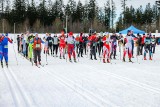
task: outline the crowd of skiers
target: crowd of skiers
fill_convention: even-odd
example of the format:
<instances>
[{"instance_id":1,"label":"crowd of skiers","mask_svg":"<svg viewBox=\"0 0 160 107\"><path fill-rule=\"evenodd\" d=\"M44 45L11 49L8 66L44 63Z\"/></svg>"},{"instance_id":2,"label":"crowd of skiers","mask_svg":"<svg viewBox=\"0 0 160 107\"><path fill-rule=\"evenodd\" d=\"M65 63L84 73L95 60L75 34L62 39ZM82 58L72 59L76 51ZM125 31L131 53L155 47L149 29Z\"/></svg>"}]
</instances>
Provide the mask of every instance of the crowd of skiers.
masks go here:
<instances>
[{"instance_id":1,"label":"crowd of skiers","mask_svg":"<svg viewBox=\"0 0 160 107\"><path fill-rule=\"evenodd\" d=\"M53 37L51 34L45 33L47 34L43 37L43 41L36 33L36 37L32 36L34 35L23 34L17 38L18 44L18 50L20 53L20 49L24 56L29 57L31 61L32 57L32 50L33 52L34 59L34 63L37 63L37 57L40 65L41 57L42 43L44 43L44 53L55 57L58 57L58 50L60 59L63 58L65 59L65 54L67 51L68 55L69 61L73 61L71 59L72 54L75 62L76 62L76 56L79 57L83 57L84 54L87 55L90 53L90 59L93 60L93 56L96 61L97 59L97 53L101 59L102 58L104 63L108 62L109 63L111 59L116 59L117 51L117 47L119 47L119 52L122 53L123 51L123 60L125 63L125 57L127 53L130 61L128 62L132 62L131 58L134 58L134 49L135 43L137 47L137 51L136 55L144 55L144 60L146 60L146 54L149 53L149 59L152 60L153 53L155 53L155 49L156 43L158 44L159 43L158 39L155 38L155 35L147 34L148 35L142 34L144 35L137 34L137 36L134 35L133 31L129 30L128 30L127 34L124 38L122 34L116 35L118 34L114 33L111 35L107 32L98 34L94 31L93 34L86 35L82 33L78 34L80 35L73 36L73 33L71 32L66 35L65 34L63 30L60 35L56 35L56 33ZM33 50L32 49L32 44L33 46ZM25 40L25 36L27 37ZM144 48L144 52L143 54L143 50Z\"/></svg>"},{"instance_id":2,"label":"crowd of skiers","mask_svg":"<svg viewBox=\"0 0 160 107\"><path fill-rule=\"evenodd\" d=\"M160 45L160 39L155 38L155 35L151 35L151 33L146 34L148 35L143 34L143 35L138 34L135 36L133 31L128 29L126 37L121 34L117 35L118 34L114 33L111 35L107 32L102 32L98 34L94 31L93 33L88 35L81 33L77 35L74 36L72 32L70 32L67 34L63 31L62 30L60 36L56 34L52 35L48 33L43 37L39 37L37 32L35 35L31 34L27 31L26 33L19 35L17 35L17 46L18 52L31 61L34 61L35 65L41 65L41 52L42 52L47 55L49 55L55 57L59 57L61 59L69 58L69 61L72 62L72 58L74 62L76 62L78 57L84 57L84 55L90 56L91 61L92 59L97 60L97 54L100 59L102 59L103 63L110 63L111 59L116 59L117 54L117 50L119 50L120 54L120 60L121 58L121 53L123 58L124 63L126 60L126 54L128 54L129 62L132 62L132 58L134 58L134 48L136 45L137 49L136 56L142 55L144 56L144 60L147 60L146 54L149 53L149 60L152 60L153 55L155 51L156 44ZM0 59L2 64L3 62L3 56L4 56L6 63L7 65L8 63L8 41L12 43L12 42L13 41L8 38L8 34L4 35L0 35ZM67 57L64 55L68 53Z\"/></svg>"}]
</instances>

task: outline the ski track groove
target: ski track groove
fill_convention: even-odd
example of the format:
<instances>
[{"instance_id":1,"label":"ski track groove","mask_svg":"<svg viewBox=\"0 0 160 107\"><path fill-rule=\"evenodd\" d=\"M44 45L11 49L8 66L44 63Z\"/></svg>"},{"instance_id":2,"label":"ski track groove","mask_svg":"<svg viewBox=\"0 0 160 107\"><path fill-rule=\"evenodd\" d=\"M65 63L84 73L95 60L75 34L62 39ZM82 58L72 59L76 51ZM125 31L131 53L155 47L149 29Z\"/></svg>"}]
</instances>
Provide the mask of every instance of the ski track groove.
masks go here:
<instances>
[{"instance_id":1,"label":"ski track groove","mask_svg":"<svg viewBox=\"0 0 160 107\"><path fill-rule=\"evenodd\" d=\"M27 96L26 92L19 81L18 80L14 73L13 72L10 67L8 68L2 68L4 69L3 71L5 72L3 72L8 82L12 96L14 103L15 107L35 107L35 106L28 95Z\"/></svg>"},{"instance_id":2,"label":"ski track groove","mask_svg":"<svg viewBox=\"0 0 160 107\"><path fill-rule=\"evenodd\" d=\"M85 98L92 103L98 106L99 107L107 107L105 106L114 107L120 107L110 102L108 102L101 97L102 96L96 95L90 91L89 91L85 89L81 86L77 84L76 84L72 81L64 77L58 75L54 73L55 74L48 72L51 71L47 68L43 69L45 68L42 68L43 71L47 73L48 73L48 75L52 76L53 78L53 76L59 80L59 82L60 82L64 85L68 87L79 94L80 95ZM73 86L71 85L69 84L73 84ZM76 90L75 88L76 86Z\"/></svg>"},{"instance_id":3,"label":"ski track groove","mask_svg":"<svg viewBox=\"0 0 160 107\"><path fill-rule=\"evenodd\" d=\"M95 69L97 69L92 66L88 65L89 66L83 65L85 67L95 71L98 72L102 73L102 74L111 76L118 79L127 83L132 84L136 86L144 89L155 93L160 94L160 89L158 88L156 88L146 84L133 80L126 77L120 76L118 75L113 73L107 72L104 70L97 70L99 69L95 70Z\"/></svg>"}]
</instances>

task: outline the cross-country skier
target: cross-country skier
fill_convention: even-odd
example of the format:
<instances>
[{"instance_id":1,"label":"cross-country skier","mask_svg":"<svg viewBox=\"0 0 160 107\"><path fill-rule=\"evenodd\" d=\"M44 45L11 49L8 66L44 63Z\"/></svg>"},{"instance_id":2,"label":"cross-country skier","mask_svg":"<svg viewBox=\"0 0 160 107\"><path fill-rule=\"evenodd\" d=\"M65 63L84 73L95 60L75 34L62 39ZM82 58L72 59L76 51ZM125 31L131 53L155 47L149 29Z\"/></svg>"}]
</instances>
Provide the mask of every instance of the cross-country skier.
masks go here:
<instances>
[{"instance_id":1,"label":"cross-country skier","mask_svg":"<svg viewBox=\"0 0 160 107\"><path fill-rule=\"evenodd\" d=\"M79 53L78 48L79 50L79 40L80 38L78 34L75 39L76 47L76 53L78 54Z\"/></svg>"},{"instance_id":2,"label":"cross-country skier","mask_svg":"<svg viewBox=\"0 0 160 107\"><path fill-rule=\"evenodd\" d=\"M96 55L96 44L97 40L96 33L95 31L94 34L89 37L90 45L90 59L93 60L92 57L93 54L95 60L97 60Z\"/></svg>"},{"instance_id":3,"label":"cross-country skier","mask_svg":"<svg viewBox=\"0 0 160 107\"><path fill-rule=\"evenodd\" d=\"M12 43L12 40L8 37L8 33L4 36L0 35L0 59L2 67L3 65L3 57L4 57L6 64L7 68L8 66L8 42Z\"/></svg>"},{"instance_id":4,"label":"cross-country skier","mask_svg":"<svg viewBox=\"0 0 160 107\"><path fill-rule=\"evenodd\" d=\"M134 39L132 41L132 58L134 58ZM136 38L136 36L135 36L133 31L131 29L131 36L134 38Z\"/></svg>"},{"instance_id":5,"label":"cross-country skier","mask_svg":"<svg viewBox=\"0 0 160 107\"><path fill-rule=\"evenodd\" d=\"M106 59L107 59L107 63L110 63L110 59L109 61L110 57L110 42L109 33L107 32L108 33L104 33L103 42L103 63L106 63Z\"/></svg>"},{"instance_id":6,"label":"cross-country skier","mask_svg":"<svg viewBox=\"0 0 160 107\"><path fill-rule=\"evenodd\" d=\"M155 53L156 41L155 35L153 35L151 39L151 50L153 54Z\"/></svg>"},{"instance_id":7,"label":"cross-country skier","mask_svg":"<svg viewBox=\"0 0 160 107\"><path fill-rule=\"evenodd\" d=\"M27 31L24 35L22 39L23 48L22 52L25 58L26 57L27 59L28 55L28 38L29 32Z\"/></svg>"},{"instance_id":8,"label":"cross-country skier","mask_svg":"<svg viewBox=\"0 0 160 107\"><path fill-rule=\"evenodd\" d=\"M137 47L137 56L139 56L141 51L141 40L142 38L140 34L138 32L137 37L136 45Z\"/></svg>"},{"instance_id":9,"label":"cross-country skier","mask_svg":"<svg viewBox=\"0 0 160 107\"><path fill-rule=\"evenodd\" d=\"M97 45L99 57L100 57L101 53L102 50L103 52L103 34L101 35L97 38ZM102 31L102 33L103 33L103 32Z\"/></svg>"},{"instance_id":10,"label":"cross-country skier","mask_svg":"<svg viewBox=\"0 0 160 107\"><path fill-rule=\"evenodd\" d=\"M87 52L87 47L88 39L87 35L84 35L83 38L84 41L83 44L84 53L86 56Z\"/></svg>"},{"instance_id":11,"label":"cross-country skier","mask_svg":"<svg viewBox=\"0 0 160 107\"><path fill-rule=\"evenodd\" d=\"M146 36L145 40L144 53L144 60L147 60L146 55L148 52L149 54L149 59L152 60L152 56L151 45L151 38L149 34L147 34L147 38Z\"/></svg>"},{"instance_id":12,"label":"cross-country skier","mask_svg":"<svg viewBox=\"0 0 160 107\"><path fill-rule=\"evenodd\" d=\"M48 53L50 56L49 49L50 51L52 56L53 50L52 52L53 39L51 36L51 34L48 34L48 38L47 36L46 41L48 44Z\"/></svg>"},{"instance_id":13,"label":"cross-country skier","mask_svg":"<svg viewBox=\"0 0 160 107\"><path fill-rule=\"evenodd\" d=\"M59 41L58 37L56 36L58 35L54 35L53 40L53 57L55 53L55 57L58 57L57 52L58 54Z\"/></svg>"},{"instance_id":14,"label":"cross-country skier","mask_svg":"<svg viewBox=\"0 0 160 107\"><path fill-rule=\"evenodd\" d=\"M78 57L81 57L79 56L83 57L83 44L84 42L83 37L83 33L80 33L79 42L79 48Z\"/></svg>"},{"instance_id":15,"label":"cross-country skier","mask_svg":"<svg viewBox=\"0 0 160 107\"><path fill-rule=\"evenodd\" d=\"M60 60L63 56L63 59L65 59L65 49L66 45L65 38L64 31L61 31L61 34L59 38L59 48L60 56Z\"/></svg>"},{"instance_id":16,"label":"cross-country skier","mask_svg":"<svg viewBox=\"0 0 160 107\"><path fill-rule=\"evenodd\" d=\"M33 43L33 47L34 61L35 65L38 66L38 64L41 65L41 53L42 47L42 43L44 43L40 37L38 37L38 33L36 33L35 37L31 43ZM38 62L37 64L37 60L38 58Z\"/></svg>"},{"instance_id":17,"label":"cross-country skier","mask_svg":"<svg viewBox=\"0 0 160 107\"><path fill-rule=\"evenodd\" d=\"M144 33L141 39L141 43L140 52L141 56L143 54L143 50L145 43L146 42L144 42L146 37Z\"/></svg>"},{"instance_id":18,"label":"cross-country skier","mask_svg":"<svg viewBox=\"0 0 160 107\"><path fill-rule=\"evenodd\" d=\"M20 39L21 39L19 35L17 35L17 48L18 54L20 51Z\"/></svg>"},{"instance_id":19,"label":"cross-country skier","mask_svg":"<svg viewBox=\"0 0 160 107\"><path fill-rule=\"evenodd\" d=\"M49 52L48 47L48 43L47 38L49 35L47 32L46 34L43 38L44 42L45 40L44 50L44 54L48 54L49 53L48 50Z\"/></svg>"},{"instance_id":20,"label":"cross-country skier","mask_svg":"<svg viewBox=\"0 0 160 107\"><path fill-rule=\"evenodd\" d=\"M126 53L128 53L129 61L129 62L133 62L131 61L132 55L132 42L134 38L130 35L132 34L130 29L129 31L128 29L126 37L124 39L124 49L123 60L125 63L125 59Z\"/></svg>"},{"instance_id":21,"label":"cross-country skier","mask_svg":"<svg viewBox=\"0 0 160 107\"><path fill-rule=\"evenodd\" d=\"M113 35L110 37L111 41L111 53L110 57L112 60L112 56L113 54L113 58L116 59L116 55L117 41L118 39L116 34L114 32Z\"/></svg>"},{"instance_id":22,"label":"cross-country skier","mask_svg":"<svg viewBox=\"0 0 160 107\"><path fill-rule=\"evenodd\" d=\"M33 41L34 37L33 34L29 35L28 38L29 43L28 50L28 57L32 63L33 59L32 61L33 58L33 43L30 42Z\"/></svg>"},{"instance_id":23,"label":"cross-country skier","mask_svg":"<svg viewBox=\"0 0 160 107\"><path fill-rule=\"evenodd\" d=\"M122 34L120 33L118 37L118 40L119 52L121 52L122 45L123 43L123 39L124 39Z\"/></svg>"},{"instance_id":24,"label":"cross-country skier","mask_svg":"<svg viewBox=\"0 0 160 107\"><path fill-rule=\"evenodd\" d=\"M75 39L72 32L70 32L66 41L68 46L68 51L67 49L68 53L69 61L72 62L71 58L71 54L72 56L73 54L74 62L76 62L76 58L75 49Z\"/></svg>"}]
</instances>

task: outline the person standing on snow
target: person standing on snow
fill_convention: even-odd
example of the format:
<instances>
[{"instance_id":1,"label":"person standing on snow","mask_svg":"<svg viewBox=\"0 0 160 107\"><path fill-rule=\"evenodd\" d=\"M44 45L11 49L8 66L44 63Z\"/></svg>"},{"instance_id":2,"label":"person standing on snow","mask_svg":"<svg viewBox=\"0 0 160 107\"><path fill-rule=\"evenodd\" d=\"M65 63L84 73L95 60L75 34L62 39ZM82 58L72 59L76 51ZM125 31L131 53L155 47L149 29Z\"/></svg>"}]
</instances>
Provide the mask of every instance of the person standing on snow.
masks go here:
<instances>
[{"instance_id":1,"label":"person standing on snow","mask_svg":"<svg viewBox=\"0 0 160 107\"><path fill-rule=\"evenodd\" d=\"M97 45L99 57L100 57L101 53L101 50L103 53L103 40L102 35L103 37L103 33L102 31L97 39ZM102 34L101 35L101 33L102 33Z\"/></svg>"},{"instance_id":2,"label":"person standing on snow","mask_svg":"<svg viewBox=\"0 0 160 107\"><path fill-rule=\"evenodd\" d=\"M4 36L3 37L0 33L0 59L2 67L3 65L3 57L4 57L6 64L7 68L8 66L8 42L12 43L12 41L8 36L8 34L7 34Z\"/></svg>"},{"instance_id":3,"label":"person standing on snow","mask_svg":"<svg viewBox=\"0 0 160 107\"><path fill-rule=\"evenodd\" d=\"M83 38L84 42L83 43L83 48L84 50L83 51L86 56L87 54L87 46L88 40L87 35L84 35Z\"/></svg>"},{"instance_id":4,"label":"person standing on snow","mask_svg":"<svg viewBox=\"0 0 160 107\"><path fill-rule=\"evenodd\" d=\"M59 38L59 48L60 56L60 60L63 56L63 59L65 59L65 49L66 45L65 38L64 31L61 31L61 36Z\"/></svg>"},{"instance_id":5,"label":"person standing on snow","mask_svg":"<svg viewBox=\"0 0 160 107\"><path fill-rule=\"evenodd\" d=\"M33 43L33 47L34 61L35 65L38 66L38 64L41 65L41 53L42 47L42 43L44 43L40 37L39 38L37 32L35 36L35 37L31 43ZM37 64L37 60L38 58L38 62Z\"/></svg>"},{"instance_id":6,"label":"person standing on snow","mask_svg":"<svg viewBox=\"0 0 160 107\"><path fill-rule=\"evenodd\" d=\"M53 57L55 52L55 57L58 57L57 53L58 53L59 40L57 36L58 35L54 35L53 40Z\"/></svg>"},{"instance_id":7,"label":"person standing on snow","mask_svg":"<svg viewBox=\"0 0 160 107\"><path fill-rule=\"evenodd\" d=\"M80 57L80 54L82 58L83 56L83 44L84 42L83 37L83 33L80 33L79 42L79 48L78 57Z\"/></svg>"},{"instance_id":8,"label":"person standing on snow","mask_svg":"<svg viewBox=\"0 0 160 107\"><path fill-rule=\"evenodd\" d=\"M113 58L116 59L116 54L117 42L118 38L116 34L114 32L113 34L110 38L111 40L111 52L110 59L112 59L112 55L115 56Z\"/></svg>"},{"instance_id":9,"label":"person standing on snow","mask_svg":"<svg viewBox=\"0 0 160 107\"><path fill-rule=\"evenodd\" d=\"M155 35L153 35L151 39L151 50L153 54L155 53L156 41Z\"/></svg>"},{"instance_id":10,"label":"person standing on snow","mask_svg":"<svg viewBox=\"0 0 160 107\"><path fill-rule=\"evenodd\" d=\"M27 31L24 35L23 40L22 38L23 50L22 50L24 57L26 57L27 59L28 55L28 40L29 32Z\"/></svg>"},{"instance_id":11,"label":"person standing on snow","mask_svg":"<svg viewBox=\"0 0 160 107\"><path fill-rule=\"evenodd\" d=\"M121 52L121 50L123 43L123 39L124 39L122 34L120 33L118 37L118 40L119 52Z\"/></svg>"},{"instance_id":12,"label":"person standing on snow","mask_svg":"<svg viewBox=\"0 0 160 107\"><path fill-rule=\"evenodd\" d=\"M144 33L141 39L141 42L140 53L142 55L145 42L144 42L146 37Z\"/></svg>"},{"instance_id":13,"label":"person standing on snow","mask_svg":"<svg viewBox=\"0 0 160 107\"><path fill-rule=\"evenodd\" d=\"M90 45L90 59L93 60L92 57L93 54L95 60L97 60L96 55L96 44L97 40L96 33L95 31L94 34L89 37Z\"/></svg>"},{"instance_id":14,"label":"person standing on snow","mask_svg":"<svg viewBox=\"0 0 160 107\"><path fill-rule=\"evenodd\" d=\"M134 39L132 41L132 58L134 58ZM136 37L131 29L131 36L134 38L136 38Z\"/></svg>"},{"instance_id":15,"label":"person standing on snow","mask_svg":"<svg viewBox=\"0 0 160 107\"><path fill-rule=\"evenodd\" d=\"M131 61L132 55L132 42L134 38L131 36L132 34L131 30L128 30L127 33L126 37L124 39L124 49L123 60L125 63L125 59L126 53L128 53L129 61L129 62L133 62Z\"/></svg>"},{"instance_id":16,"label":"person standing on snow","mask_svg":"<svg viewBox=\"0 0 160 107\"><path fill-rule=\"evenodd\" d=\"M138 32L137 37L136 45L137 47L137 56L139 56L141 51L140 52L141 44L141 40L142 38L140 34Z\"/></svg>"},{"instance_id":17,"label":"person standing on snow","mask_svg":"<svg viewBox=\"0 0 160 107\"><path fill-rule=\"evenodd\" d=\"M21 36L17 35L17 48L18 54L20 51L20 37Z\"/></svg>"},{"instance_id":18,"label":"person standing on snow","mask_svg":"<svg viewBox=\"0 0 160 107\"><path fill-rule=\"evenodd\" d=\"M32 33L31 35L28 36L28 40L29 44L28 49L28 57L31 62L33 61L33 43L30 42L33 41L34 37Z\"/></svg>"},{"instance_id":19,"label":"person standing on snow","mask_svg":"<svg viewBox=\"0 0 160 107\"><path fill-rule=\"evenodd\" d=\"M46 34L43 38L44 42L45 40L44 50L44 54L49 54L49 53L48 50L49 52L48 47L48 43L47 38L49 34L47 32Z\"/></svg>"},{"instance_id":20,"label":"person standing on snow","mask_svg":"<svg viewBox=\"0 0 160 107\"><path fill-rule=\"evenodd\" d=\"M103 39L103 63L106 63L106 59L107 59L107 63L110 63L110 59L109 61L110 57L110 42L109 33L105 33Z\"/></svg>"},{"instance_id":21,"label":"person standing on snow","mask_svg":"<svg viewBox=\"0 0 160 107\"><path fill-rule=\"evenodd\" d=\"M151 45L151 38L149 34L147 34L147 38L146 36L145 40L144 53L144 60L147 60L146 55L149 51L149 59L152 60L152 56Z\"/></svg>"},{"instance_id":22,"label":"person standing on snow","mask_svg":"<svg viewBox=\"0 0 160 107\"><path fill-rule=\"evenodd\" d=\"M76 62L76 58L75 49L75 39L72 32L70 32L66 41L68 46L68 51L67 49L68 53L69 61L72 62L71 58L71 54L72 56L73 54L74 62Z\"/></svg>"},{"instance_id":23,"label":"person standing on snow","mask_svg":"<svg viewBox=\"0 0 160 107\"><path fill-rule=\"evenodd\" d=\"M52 56L53 50L52 52L53 39L51 36L51 34L48 34L48 38L47 36L46 40L48 44L48 53L50 56L49 49L50 51Z\"/></svg>"},{"instance_id":24,"label":"person standing on snow","mask_svg":"<svg viewBox=\"0 0 160 107\"><path fill-rule=\"evenodd\" d=\"M79 40L80 38L78 34L75 39L76 45L76 52L78 55L79 51L79 49L78 51L79 47Z\"/></svg>"}]
</instances>

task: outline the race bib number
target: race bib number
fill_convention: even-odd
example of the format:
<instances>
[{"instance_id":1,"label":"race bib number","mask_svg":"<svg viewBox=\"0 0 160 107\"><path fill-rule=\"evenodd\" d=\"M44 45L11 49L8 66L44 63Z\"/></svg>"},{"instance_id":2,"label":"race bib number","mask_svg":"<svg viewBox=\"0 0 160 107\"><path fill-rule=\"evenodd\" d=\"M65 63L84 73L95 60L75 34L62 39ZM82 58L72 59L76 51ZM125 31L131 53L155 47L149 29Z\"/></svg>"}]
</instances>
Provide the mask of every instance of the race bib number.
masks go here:
<instances>
[{"instance_id":1,"label":"race bib number","mask_svg":"<svg viewBox=\"0 0 160 107\"><path fill-rule=\"evenodd\" d=\"M4 48L8 48L8 45L5 45Z\"/></svg>"},{"instance_id":2,"label":"race bib number","mask_svg":"<svg viewBox=\"0 0 160 107\"><path fill-rule=\"evenodd\" d=\"M115 43L114 41L114 45L117 45L116 41Z\"/></svg>"},{"instance_id":3,"label":"race bib number","mask_svg":"<svg viewBox=\"0 0 160 107\"><path fill-rule=\"evenodd\" d=\"M49 43L52 43L52 40L49 40Z\"/></svg>"},{"instance_id":4,"label":"race bib number","mask_svg":"<svg viewBox=\"0 0 160 107\"><path fill-rule=\"evenodd\" d=\"M36 44L36 48L40 48L40 44Z\"/></svg>"}]
</instances>

